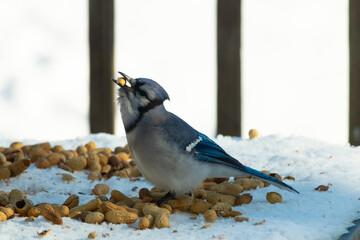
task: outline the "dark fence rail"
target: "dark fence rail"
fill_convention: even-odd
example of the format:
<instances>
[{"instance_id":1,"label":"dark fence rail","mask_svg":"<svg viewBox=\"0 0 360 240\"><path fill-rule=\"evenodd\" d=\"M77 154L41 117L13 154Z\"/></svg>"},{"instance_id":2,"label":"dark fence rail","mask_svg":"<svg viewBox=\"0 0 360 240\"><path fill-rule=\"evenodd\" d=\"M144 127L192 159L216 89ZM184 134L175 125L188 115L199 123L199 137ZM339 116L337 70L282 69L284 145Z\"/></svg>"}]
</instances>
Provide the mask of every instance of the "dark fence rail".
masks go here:
<instances>
[{"instance_id":1,"label":"dark fence rail","mask_svg":"<svg viewBox=\"0 0 360 240\"><path fill-rule=\"evenodd\" d=\"M360 1L356 0L350 0L349 5L349 40L350 72L349 95L350 95L349 104L349 141L351 145L360 145Z\"/></svg>"},{"instance_id":2,"label":"dark fence rail","mask_svg":"<svg viewBox=\"0 0 360 240\"><path fill-rule=\"evenodd\" d=\"M89 0L89 29L90 51L90 132L93 133L103 132L110 133L114 133L114 85L111 80L114 74L114 0Z\"/></svg>"},{"instance_id":3,"label":"dark fence rail","mask_svg":"<svg viewBox=\"0 0 360 240\"><path fill-rule=\"evenodd\" d=\"M218 83L217 98L217 134L236 136L241 136L241 98L240 69L241 23L241 0L218 0L217 5L217 78Z\"/></svg>"}]
</instances>

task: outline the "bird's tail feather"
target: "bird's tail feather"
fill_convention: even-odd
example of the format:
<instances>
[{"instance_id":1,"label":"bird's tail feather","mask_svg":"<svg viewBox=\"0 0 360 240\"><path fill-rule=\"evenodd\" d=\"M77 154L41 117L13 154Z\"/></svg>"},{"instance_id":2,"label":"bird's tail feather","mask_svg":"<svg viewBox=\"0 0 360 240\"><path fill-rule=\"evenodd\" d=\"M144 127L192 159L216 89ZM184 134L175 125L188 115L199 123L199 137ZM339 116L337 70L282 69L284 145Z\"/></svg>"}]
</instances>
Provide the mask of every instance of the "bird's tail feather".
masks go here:
<instances>
[{"instance_id":1,"label":"bird's tail feather","mask_svg":"<svg viewBox=\"0 0 360 240\"><path fill-rule=\"evenodd\" d=\"M255 177L259 178L264 181L274 185L279 188L284 189L288 191L298 193L299 195L299 192L290 186L281 181L280 181L277 179L264 173L258 171L249 167L244 166L243 165L244 169L243 171Z\"/></svg>"}]
</instances>

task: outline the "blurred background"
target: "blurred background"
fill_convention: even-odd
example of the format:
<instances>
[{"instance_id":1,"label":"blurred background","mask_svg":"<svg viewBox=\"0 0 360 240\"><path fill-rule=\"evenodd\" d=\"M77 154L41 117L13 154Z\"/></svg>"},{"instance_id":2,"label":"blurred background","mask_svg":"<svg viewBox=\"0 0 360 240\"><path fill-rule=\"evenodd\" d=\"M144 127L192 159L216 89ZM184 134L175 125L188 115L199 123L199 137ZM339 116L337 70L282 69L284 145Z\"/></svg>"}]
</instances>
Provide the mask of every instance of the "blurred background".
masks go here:
<instances>
[{"instance_id":1,"label":"blurred background","mask_svg":"<svg viewBox=\"0 0 360 240\"><path fill-rule=\"evenodd\" d=\"M246 137L251 128L257 129L261 135L276 134L305 136L339 144L347 144L349 136L349 1L327 0L241 0L241 136ZM26 139L48 139L55 140L72 138L90 134L89 111L90 106L89 27L89 1L19 0L8 1L0 0L0 137L17 140ZM114 5L114 72L121 71L132 77L146 77L156 80L168 91L171 101L166 103L167 109L175 113L201 132L214 138L217 134L217 1L213 0L115 0ZM119 112L119 105L115 107L115 135L125 135Z\"/></svg>"}]
</instances>

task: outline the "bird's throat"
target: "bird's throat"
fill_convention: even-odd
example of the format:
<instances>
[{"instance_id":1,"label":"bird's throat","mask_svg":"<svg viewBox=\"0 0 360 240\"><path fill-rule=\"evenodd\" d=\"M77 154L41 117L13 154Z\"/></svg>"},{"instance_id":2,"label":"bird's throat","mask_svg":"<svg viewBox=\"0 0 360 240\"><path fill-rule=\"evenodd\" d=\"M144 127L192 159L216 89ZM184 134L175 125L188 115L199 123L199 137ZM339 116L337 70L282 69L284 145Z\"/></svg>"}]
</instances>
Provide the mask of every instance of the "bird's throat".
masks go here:
<instances>
[{"instance_id":1,"label":"bird's throat","mask_svg":"<svg viewBox=\"0 0 360 240\"><path fill-rule=\"evenodd\" d=\"M144 114L151 110L152 109L156 108L155 107L163 104L163 101L157 100L151 102L150 103L143 107L139 107L138 110L139 113L136 119L134 119L131 123L126 126L125 125L125 129L126 133L128 133L134 129L141 120L143 118Z\"/></svg>"}]
</instances>

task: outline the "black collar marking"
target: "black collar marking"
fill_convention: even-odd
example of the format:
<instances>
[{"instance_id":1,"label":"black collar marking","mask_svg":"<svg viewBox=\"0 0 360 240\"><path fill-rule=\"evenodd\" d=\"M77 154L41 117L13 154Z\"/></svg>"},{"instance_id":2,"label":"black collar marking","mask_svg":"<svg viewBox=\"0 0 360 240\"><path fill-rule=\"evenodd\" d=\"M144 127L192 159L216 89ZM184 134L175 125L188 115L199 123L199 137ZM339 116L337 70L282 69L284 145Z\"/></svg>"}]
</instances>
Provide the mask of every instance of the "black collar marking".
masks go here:
<instances>
[{"instance_id":1,"label":"black collar marking","mask_svg":"<svg viewBox=\"0 0 360 240\"><path fill-rule=\"evenodd\" d=\"M127 133L128 133L133 129L135 128L142 118L145 113L159 105L163 104L163 101L159 100L154 100L144 107L140 107L138 108L139 112L139 114L138 118L134 121L129 126L125 127L126 134Z\"/></svg>"}]
</instances>

